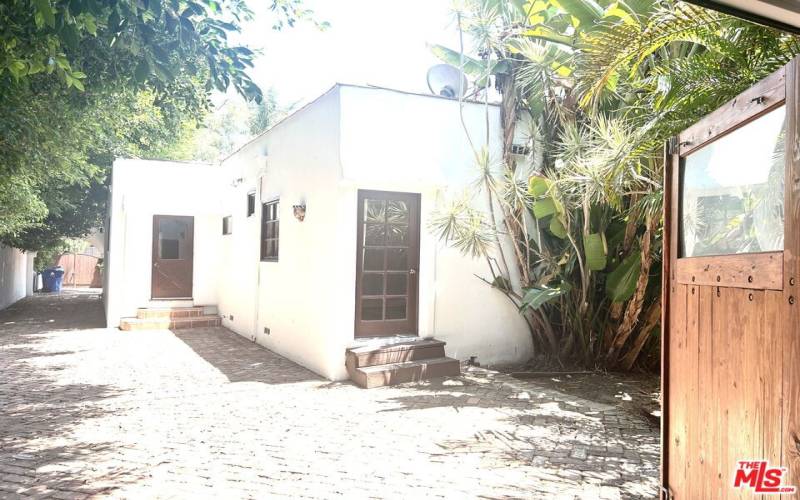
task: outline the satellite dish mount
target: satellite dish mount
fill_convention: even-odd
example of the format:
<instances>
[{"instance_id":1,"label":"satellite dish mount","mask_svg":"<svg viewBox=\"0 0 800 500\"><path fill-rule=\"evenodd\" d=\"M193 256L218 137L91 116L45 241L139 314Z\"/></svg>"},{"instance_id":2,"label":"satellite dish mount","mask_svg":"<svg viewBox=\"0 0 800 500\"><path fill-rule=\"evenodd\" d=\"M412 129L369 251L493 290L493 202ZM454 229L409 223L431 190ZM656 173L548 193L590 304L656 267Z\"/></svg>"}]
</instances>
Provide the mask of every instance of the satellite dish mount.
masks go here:
<instances>
[{"instance_id":1,"label":"satellite dish mount","mask_svg":"<svg viewBox=\"0 0 800 500\"><path fill-rule=\"evenodd\" d=\"M427 81L430 91L435 95L453 99L464 96L467 90L468 82L463 73L457 68L448 64L437 64L429 69L427 73Z\"/></svg>"}]
</instances>

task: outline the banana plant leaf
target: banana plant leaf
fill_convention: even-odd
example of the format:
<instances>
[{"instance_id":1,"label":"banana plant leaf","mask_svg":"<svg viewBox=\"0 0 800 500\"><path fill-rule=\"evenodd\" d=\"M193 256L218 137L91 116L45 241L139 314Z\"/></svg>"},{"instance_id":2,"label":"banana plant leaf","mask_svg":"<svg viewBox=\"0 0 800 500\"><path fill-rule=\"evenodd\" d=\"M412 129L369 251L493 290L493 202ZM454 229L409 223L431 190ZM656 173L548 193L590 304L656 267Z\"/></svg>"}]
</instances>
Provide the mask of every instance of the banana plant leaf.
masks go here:
<instances>
[{"instance_id":1,"label":"banana plant leaf","mask_svg":"<svg viewBox=\"0 0 800 500\"><path fill-rule=\"evenodd\" d=\"M551 0L551 3L560 7L563 11L568 13L579 21L581 26L591 29L592 24L599 19L603 17L604 13L604 9L599 4L592 0Z\"/></svg>"},{"instance_id":2,"label":"banana plant leaf","mask_svg":"<svg viewBox=\"0 0 800 500\"><path fill-rule=\"evenodd\" d=\"M529 29L523 32L524 36L536 39L543 40L571 47L575 47L575 42L574 38L557 32L546 26L540 25L535 28Z\"/></svg>"},{"instance_id":3,"label":"banana plant leaf","mask_svg":"<svg viewBox=\"0 0 800 500\"><path fill-rule=\"evenodd\" d=\"M584 236L584 251L588 268L594 271L599 271L605 269L607 262L607 254L602 233L593 233Z\"/></svg>"},{"instance_id":4,"label":"banana plant leaf","mask_svg":"<svg viewBox=\"0 0 800 500\"><path fill-rule=\"evenodd\" d=\"M533 213L536 219L541 219L548 216L552 215L557 212L555 201L549 197L533 201Z\"/></svg>"},{"instance_id":5,"label":"banana plant leaf","mask_svg":"<svg viewBox=\"0 0 800 500\"><path fill-rule=\"evenodd\" d=\"M557 237L564 240L567 236L567 231L565 226L562 220L559 217L555 216L550 221L549 229L552 234Z\"/></svg>"},{"instance_id":6,"label":"banana plant leaf","mask_svg":"<svg viewBox=\"0 0 800 500\"><path fill-rule=\"evenodd\" d=\"M561 286L553 288L545 286L533 287L525 289L525 294L523 297L520 308L522 310L529 308L536 310L545 304L569 291L570 287L568 284L562 284Z\"/></svg>"},{"instance_id":7,"label":"banana plant leaf","mask_svg":"<svg viewBox=\"0 0 800 500\"><path fill-rule=\"evenodd\" d=\"M621 264L608 275L606 281L606 292L609 298L614 302L623 302L629 299L635 291L637 282L641 271L641 253L637 250L623 260Z\"/></svg>"},{"instance_id":8,"label":"banana plant leaf","mask_svg":"<svg viewBox=\"0 0 800 500\"><path fill-rule=\"evenodd\" d=\"M435 44L429 45L429 47L432 53L445 63L452 65L458 68L461 63L461 54L458 52L441 45ZM464 55L464 72L469 75L474 77L481 76L486 70L485 64L481 61L466 55Z\"/></svg>"},{"instance_id":9,"label":"banana plant leaf","mask_svg":"<svg viewBox=\"0 0 800 500\"><path fill-rule=\"evenodd\" d=\"M529 182L529 194L534 197L540 197L546 195L550 187L550 181L546 178L534 175L530 177Z\"/></svg>"},{"instance_id":10,"label":"banana plant leaf","mask_svg":"<svg viewBox=\"0 0 800 500\"><path fill-rule=\"evenodd\" d=\"M495 63L489 62L489 63L464 55L463 58L463 72L471 77L475 79L474 85L481 87L485 84L487 77L491 74ZM461 67L461 53L438 44L433 44L428 46L432 53L438 58L444 62L457 68Z\"/></svg>"}]
</instances>

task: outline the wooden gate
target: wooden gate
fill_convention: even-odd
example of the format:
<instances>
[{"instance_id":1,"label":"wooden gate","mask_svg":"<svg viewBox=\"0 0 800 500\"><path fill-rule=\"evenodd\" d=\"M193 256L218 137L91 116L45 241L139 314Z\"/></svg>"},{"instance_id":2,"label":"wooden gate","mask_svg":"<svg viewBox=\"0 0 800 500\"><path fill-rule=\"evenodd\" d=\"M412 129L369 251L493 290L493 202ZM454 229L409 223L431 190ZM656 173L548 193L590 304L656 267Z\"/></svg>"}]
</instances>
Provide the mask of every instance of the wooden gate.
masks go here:
<instances>
[{"instance_id":1,"label":"wooden gate","mask_svg":"<svg viewBox=\"0 0 800 500\"><path fill-rule=\"evenodd\" d=\"M797 119L800 113L800 68L795 60L682 133L667 146L665 180L664 309L662 344L663 417L662 432L662 498L693 499L754 498L754 489L733 487L738 460L767 460L770 465L788 468L782 484L800 486L800 317L798 310L800 238L800 142Z\"/></svg>"},{"instance_id":2,"label":"wooden gate","mask_svg":"<svg viewBox=\"0 0 800 500\"><path fill-rule=\"evenodd\" d=\"M91 255L72 253L65 253L58 258L55 264L64 268L63 286L80 287L92 287L97 288L102 287L102 275L100 267L98 265L100 258Z\"/></svg>"}]
</instances>

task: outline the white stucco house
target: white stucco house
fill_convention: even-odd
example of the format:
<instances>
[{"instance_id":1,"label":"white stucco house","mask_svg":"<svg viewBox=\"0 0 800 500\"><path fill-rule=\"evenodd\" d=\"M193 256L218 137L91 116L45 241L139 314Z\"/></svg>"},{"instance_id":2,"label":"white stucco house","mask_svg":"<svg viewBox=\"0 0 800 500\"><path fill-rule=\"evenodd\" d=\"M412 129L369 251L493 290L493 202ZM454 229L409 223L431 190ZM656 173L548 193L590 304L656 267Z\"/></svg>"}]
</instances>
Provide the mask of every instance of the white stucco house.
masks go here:
<instances>
[{"instance_id":1,"label":"white stucco house","mask_svg":"<svg viewBox=\"0 0 800 500\"><path fill-rule=\"evenodd\" d=\"M332 380L353 378L366 387L417 378L427 369L428 375L451 374L454 361L474 356L483 364L517 363L529 359L533 348L527 326L510 301L475 276L487 276L486 262L466 257L442 242L427 229L433 212L447 197L457 195L477 176L456 100L379 88L337 84L323 95L269 129L217 165L121 159L114 162L106 248L105 303L108 325L132 330L167 324L171 326L220 324ZM485 138L485 106L479 103L464 104L464 124L474 138ZM499 158L501 151L500 108L489 106L490 150Z\"/></svg>"}]
</instances>

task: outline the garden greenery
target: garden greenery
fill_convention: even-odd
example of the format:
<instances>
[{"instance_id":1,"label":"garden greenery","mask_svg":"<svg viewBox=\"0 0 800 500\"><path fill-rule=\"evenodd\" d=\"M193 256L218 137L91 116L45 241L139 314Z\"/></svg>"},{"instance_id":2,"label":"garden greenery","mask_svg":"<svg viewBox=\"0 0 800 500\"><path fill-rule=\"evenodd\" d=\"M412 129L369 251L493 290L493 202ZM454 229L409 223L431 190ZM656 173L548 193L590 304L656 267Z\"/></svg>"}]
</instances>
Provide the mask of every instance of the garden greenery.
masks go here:
<instances>
[{"instance_id":1,"label":"garden greenery","mask_svg":"<svg viewBox=\"0 0 800 500\"><path fill-rule=\"evenodd\" d=\"M107 197L106 178L115 157L168 157L180 159L188 155L187 140L209 109L209 92L231 88L254 103L262 100L261 91L246 74L256 54L230 41L252 14L244 0L11 0L0 2L0 129L0 242L28 251L58 246L64 238L79 237L101 224ZM298 0L271 0L278 28L310 15Z\"/></svg>"},{"instance_id":2,"label":"garden greenery","mask_svg":"<svg viewBox=\"0 0 800 500\"><path fill-rule=\"evenodd\" d=\"M476 146L475 161L481 173L474 191L441 210L431 225L440 237L464 252L485 258L493 276L488 282L515 303L528 323L539 364L575 362L592 366L622 369L658 366L662 224L662 178L665 141L790 60L800 49L795 37L682 2L641 0L468 0L457 5L457 23L474 50L469 55L459 48L432 47L438 57L462 69L486 96L492 85L501 96L503 158L490 158L485 147ZM483 196L489 200L486 211L469 202ZM518 155L520 145L527 147L525 157Z\"/></svg>"}]
</instances>

